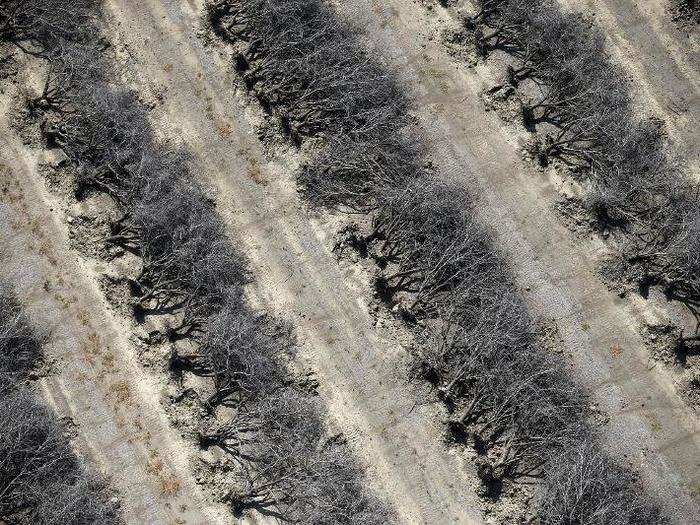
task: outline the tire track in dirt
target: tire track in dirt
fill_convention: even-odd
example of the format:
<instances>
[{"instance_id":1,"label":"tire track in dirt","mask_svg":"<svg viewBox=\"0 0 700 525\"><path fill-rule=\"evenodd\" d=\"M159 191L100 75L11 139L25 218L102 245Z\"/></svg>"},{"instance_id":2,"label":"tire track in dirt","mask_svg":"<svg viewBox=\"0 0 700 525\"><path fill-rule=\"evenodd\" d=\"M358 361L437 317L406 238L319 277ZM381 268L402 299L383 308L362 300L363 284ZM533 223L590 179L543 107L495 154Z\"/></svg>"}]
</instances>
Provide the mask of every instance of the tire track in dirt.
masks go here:
<instances>
[{"instance_id":1,"label":"tire track in dirt","mask_svg":"<svg viewBox=\"0 0 700 525\"><path fill-rule=\"evenodd\" d=\"M580 378L593 390L595 400L610 419L601 436L616 458L639 469L652 491L666 496L681 523L693 523L698 515L700 496L700 438L697 415L677 396L670 371L651 365L639 331L641 322L663 315L664 305L634 297L622 300L605 288L596 272L606 248L598 238L574 239L552 207L564 182L553 175L549 181L522 161L518 144L526 133L516 133L495 115L485 111L479 95L490 82L482 76L483 70L470 71L449 59L439 36L450 13L434 6L432 13L405 0L387 0L381 3L368 0L352 0L337 7L350 20L358 20L358 13L372 14L360 23L376 53L391 58L414 88L418 117L431 134L435 150L432 157L440 172L482 190L480 213L485 223L494 227L497 245L503 249L513 265L516 278L535 313L555 319L565 351Z\"/></svg>"},{"instance_id":2,"label":"tire track in dirt","mask_svg":"<svg viewBox=\"0 0 700 525\"><path fill-rule=\"evenodd\" d=\"M113 27L122 39L117 49L126 62L138 68L134 80L158 102L153 114L165 136L178 137L194 152L201 180L217 189L217 209L251 260L256 283L250 294L257 303L292 321L303 344L303 359L317 371L322 395L330 410L332 426L346 434L354 450L369 467L370 486L397 508L402 523L480 523L480 505L469 486L472 474L459 458L442 445L442 429L435 407L416 407L404 375L406 354L397 341L374 328L374 321L362 297L366 292L351 269L343 272L328 248L327 230L304 212L290 174L294 159L266 161L259 140L240 99L235 94L230 64L213 49L205 49L196 36L201 5L194 9L177 0L148 2L136 9L129 0L112 0Z\"/></svg>"},{"instance_id":3,"label":"tire track in dirt","mask_svg":"<svg viewBox=\"0 0 700 525\"><path fill-rule=\"evenodd\" d=\"M51 342L45 354L53 364L51 373L40 382L48 402L61 417L68 417L75 423L77 436L74 443L79 453L93 462L118 493L126 523L197 525L226 523L222 508L206 502L190 471L188 456L191 451L170 427L160 402L162 387L139 367L135 348L128 340L129 328L112 315L97 285L98 268L92 267L70 249L65 221L67 216L60 202L48 192L42 177L37 170L37 154L19 143L16 132L7 125L6 103L3 110L0 116L0 185L3 189L0 200L11 212L0 220L6 221L0 234L8 253L3 254L3 273L14 279L20 294L42 325L46 322L51 330Z\"/></svg>"}]
</instances>

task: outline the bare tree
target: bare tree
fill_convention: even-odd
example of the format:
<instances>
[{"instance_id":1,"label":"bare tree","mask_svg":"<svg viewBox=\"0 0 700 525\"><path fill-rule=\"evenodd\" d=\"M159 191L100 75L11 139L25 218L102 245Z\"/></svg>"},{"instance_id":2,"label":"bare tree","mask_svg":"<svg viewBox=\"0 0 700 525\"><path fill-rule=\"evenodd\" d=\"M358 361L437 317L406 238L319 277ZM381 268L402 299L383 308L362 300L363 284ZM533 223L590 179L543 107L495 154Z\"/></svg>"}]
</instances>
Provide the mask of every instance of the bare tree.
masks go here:
<instances>
[{"instance_id":1,"label":"bare tree","mask_svg":"<svg viewBox=\"0 0 700 525\"><path fill-rule=\"evenodd\" d=\"M643 491L637 480L627 471L614 463L611 459L601 452L598 446L587 437L583 442L566 450L563 454L555 456L551 461L544 482L546 488L537 504L537 514L544 525L570 525L588 523L618 525L642 525L667 522L668 518L661 511L656 501Z\"/></svg>"},{"instance_id":2,"label":"bare tree","mask_svg":"<svg viewBox=\"0 0 700 525\"><path fill-rule=\"evenodd\" d=\"M326 436L322 410L318 400L307 396L293 388L287 388L239 407L228 423L201 437L202 443L208 446L217 445L237 458L239 485L228 496L235 510L255 509L264 514L276 516L289 521L311 525L320 523L375 524L391 523L395 519L383 504L367 492L363 485L361 474L344 444Z\"/></svg>"},{"instance_id":3,"label":"bare tree","mask_svg":"<svg viewBox=\"0 0 700 525\"><path fill-rule=\"evenodd\" d=\"M408 312L418 311L428 315L437 309L442 297L449 296L452 291L468 283L472 284L501 269L503 261L496 256L491 248L489 233L477 223L470 203L472 198L463 187L430 177L422 177L407 185L396 188L387 188L383 204L374 222L374 229L368 237L374 242L377 262L384 270L378 280L378 287L383 294L392 297L398 292L408 293L410 300L401 307Z\"/></svg>"},{"instance_id":4,"label":"bare tree","mask_svg":"<svg viewBox=\"0 0 700 525\"><path fill-rule=\"evenodd\" d=\"M199 189L179 179L173 179L172 175L160 179L154 178L146 183L138 185L138 199L128 213L134 226L139 232L139 252L143 261L142 271L138 278L132 282L132 290L136 298L137 312L150 313L185 311L181 324L175 332L188 331L201 325L216 306L221 303L228 287L239 287L248 280L245 265L241 255L231 248L220 221L216 218L209 204L204 201Z\"/></svg>"},{"instance_id":5,"label":"bare tree","mask_svg":"<svg viewBox=\"0 0 700 525\"><path fill-rule=\"evenodd\" d=\"M51 484L41 487L42 497L34 514L39 517L37 522L49 524L69 524L73 525L106 524L117 524L123 522L118 514L118 508L113 500L105 490L105 482L89 472L78 471L74 476L69 475L63 478L54 480Z\"/></svg>"},{"instance_id":6,"label":"bare tree","mask_svg":"<svg viewBox=\"0 0 700 525\"><path fill-rule=\"evenodd\" d=\"M490 292L463 298L472 307L450 323L439 322L423 330L418 339L417 355L422 373L431 378L454 414L450 427L455 437L468 436L487 461L482 466L481 475L488 480L517 479L524 476L535 477L540 475L551 452L566 445L581 430L586 397L584 392L570 377L560 359L545 353L536 347L531 322L521 301L505 286Z\"/></svg>"},{"instance_id":7,"label":"bare tree","mask_svg":"<svg viewBox=\"0 0 700 525\"><path fill-rule=\"evenodd\" d=\"M306 136L319 139L318 152L300 172L299 182L315 204L328 207L342 207L364 211L374 206L385 182L396 182L413 175L420 165L418 142L408 138L406 131L412 123L407 111L407 101L401 88L390 73L369 56L350 31L323 2L294 0L215 0L208 3L208 17L214 29L223 39L247 44L237 63L249 85L265 107L279 115L298 145Z\"/></svg>"},{"instance_id":8,"label":"bare tree","mask_svg":"<svg viewBox=\"0 0 700 525\"><path fill-rule=\"evenodd\" d=\"M696 0L669 0L669 10L673 20L680 24L679 25L697 29L697 26L700 25L700 3Z\"/></svg>"},{"instance_id":9,"label":"bare tree","mask_svg":"<svg viewBox=\"0 0 700 525\"><path fill-rule=\"evenodd\" d=\"M140 275L129 281L136 316L158 315L165 319L167 341L172 345L169 367L178 375L189 372L213 378L214 393L203 403L212 417L217 407L226 406L231 412L230 418L201 431L200 445L221 447L237 461L240 484L229 496L235 510L253 508L297 523L390 523L394 519L386 507L363 488L364 478L348 449L340 444L330 445L321 404L300 378L288 370L289 359L297 348L287 326L248 308L243 297L243 287L249 280L246 261L232 246L210 202L190 172L188 154L155 140L145 110L134 91L116 86L104 59L85 66L85 57L94 51L95 42L59 40L54 47L44 91L29 103L40 119L46 143L63 149L77 171L76 197L95 191L111 196L120 212L111 218L110 233L103 242L128 250L141 259ZM287 121L300 134L354 119L367 119L365 134L382 133L396 101L392 99L386 83L363 87L384 100L380 109L370 106L362 89L346 97L347 80L342 73L327 76L318 68L314 82L336 84L325 91L306 84L300 93L311 102L301 112L291 111ZM46 517L62 511L64 518L76 523L108 522L90 481L63 468L65 477L48 480L43 492L61 496L35 504ZM329 32L325 64L344 52L343 41L335 48ZM370 62L363 71L373 70Z\"/></svg>"},{"instance_id":10,"label":"bare tree","mask_svg":"<svg viewBox=\"0 0 700 525\"><path fill-rule=\"evenodd\" d=\"M416 332L418 369L435 384L453 414L452 431L468 436L483 459L480 473L486 484L508 479L543 477L550 469L552 456L564 454L579 435L586 435L586 393L570 378L563 361L538 346L533 322L514 284L505 260L495 248L490 234L476 218L471 197L462 187L428 176L421 161L423 148L408 124L406 103L390 106L373 91L367 91L380 102L375 106L356 97L356 86L366 86L374 74L331 13L317 2L289 0L216 0L209 3L209 17L216 32L225 40L247 43L235 64L265 108L280 115L294 133L322 138L298 177L305 195L313 205L364 212L375 211L371 232L359 238L359 228L354 230L354 243L376 260L378 267L377 289L381 296L399 308ZM540 143L540 158L556 157L597 170L610 164L619 151L607 146L608 139L619 141L629 103L624 77L601 57L602 37L590 39L582 19L563 15L552 1L481 0L481 11L469 21L482 54L501 48L519 60L508 73L511 84L527 83L538 88L522 99L523 117L529 127L548 125L546 139ZM242 422L219 427L203 435L204 442L233 450L240 456L273 407L233 403ZM266 484L262 492L249 477L242 501L279 508L289 503ZM383 115L370 130L386 130L383 135L365 132L369 120L354 118L358 115L376 115L376 109ZM290 463L293 480L308 478ZM344 69L348 64L368 78L357 78ZM349 111L357 107L375 108L374 112ZM291 481L278 474L274 478L280 485ZM283 425L269 435L294 425ZM336 113L344 105L348 114ZM598 181L609 174L601 171Z\"/></svg>"},{"instance_id":11,"label":"bare tree","mask_svg":"<svg viewBox=\"0 0 700 525\"><path fill-rule=\"evenodd\" d=\"M8 41L20 47L23 51L35 54L43 54L49 52L54 46L89 35L97 9L102 0L4 0L0 5L0 41Z\"/></svg>"},{"instance_id":12,"label":"bare tree","mask_svg":"<svg viewBox=\"0 0 700 525\"><path fill-rule=\"evenodd\" d=\"M116 509L109 502L104 483L89 474L70 448L60 425L46 409L37 402L36 395L25 387L21 387L9 394L0 394L0 519L12 522L22 517L33 523L69 523L73 524L120 523Z\"/></svg>"},{"instance_id":13,"label":"bare tree","mask_svg":"<svg viewBox=\"0 0 700 525\"><path fill-rule=\"evenodd\" d=\"M50 52L46 54L47 62L44 84L41 92L27 101L29 111L32 116L48 110L59 112L68 112L72 110L70 103L72 99L80 94L85 87L94 85L109 78L109 69L98 46L93 43L83 43L65 42L60 46L55 48Z\"/></svg>"},{"instance_id":14,"label":"bare tree","mask_svg":"<svg viewBox=\"0 0 700 525\"><path fill-rule=\"evenodd\" d=\"M617 252L617 272L626 280L637 280L642 290L653 284L661 284L667 294L693 306L699 302L698 271L678 257L679 246L693 234L684 231L697 198L697 184L692 183L667 150L663 126L653 119L638 119L633 112L630 83L606 51L603 33L578 15L564 13L556 3L549 0L480 0L480 12L466 21L474 34L477 49L483 56L496 48L505 52L512 58L506 76L521 104L524 124L536 134L533 151L543 164L556 157L576 169L590 186L586 203L602 230L613 228L621 235L613 236L613 247Z\"/></svg>"},{"instance_id":15,"label":"bare tree","mask_svg":"<svg viewBox=\"0 0 700 525\"><path fill-rule=\"evenodd\" d=\"M213 28L223 37L230 40L246 40L250 45L246 54L247 68L244 74L256 83L256 93L268 103L281 109L293 130L301 135L353 133L353 135L378 136L394 130L404 119L402 114L406 101L388 73L371 60L357 43L354 36L322 2L293 0L246 0L240 1L216 0L208 3L208 15Z\"/></svg>"},{"instance_id":16,"label":"bare tree","mask_svg":"<svg viewBox=\"0 0 700 525\"><path fill-rule=\"evenodd\" d=\"M42 347L46 336L33 328L24 314L9 285L4 282L0 282L0 355L2 359L0 363L0 390L12 384L17 380L26 379L27 375L40 361L42 357Z\"/></svg>"},{"instance_id":17,"label":"bare tree","mask_svg":"<svg viewBox=\"0 0 700 525\"><path fill-rule=\"evenodd\" d=\"M263 399L290 385L290 379L284 370L286 362L296 351L288 328L280 325L275 321L252 312L244 305L235 306L233 301L229 300L225 304L226 308L211 318L207 325L206 336L202 341L199 349L214 380L216 392L207 404L224 403L235 398L234 406L239 406L250 400Z\"/></svg>"},{"instance_id":18,"label":"bare tree","mask_svg":"<svg viewBox=\"0 0 700 525\"><path fill-rule=\"evenodd\" d=\"M10 523L68 523L77 525L99 523L109 524L120 523L117 510L109 501L105 484L88 471L72 450L61 425L50 411L40 403L38 394L27 384L28 373L41 359L45 335L35 330L29 323L12 291L6 283L0 283L0 521Z\"/></svg>"},{"instance_id":19,"label":"bare tree","mask_svg":"<svg viewBox=\"0 0 700 525\"><path fill-rule=\"evenodd\" d=\"M152 137L145 110L138 102L135 93L125 89L115 88L103 83L82 86L77 96L71 98L71 110L58 113L48 112L42 125L45 138L50 145L61 147L80 171L78 191L81 192L90 187L105 191L121 202L129 197L124 193L130 189L129 184L132 180L127 169L137 170L149 160L147 154L153 151Z\"/></svg>"},{"instance_id":20,"label":"bare tree","mask_svg":"<svg viewBox=\"0 0 700 525\"><path fill-rule=\"evenodd\" d=\"M316 207L355 212L368 212L379 208L384 193L398 187L402 187L421 172L423 168L421 159L423 148L419 142L401 134L386 134L365 139L341 135L334 136L326 141L324 147L310 158L302 167L298 175L301 190L310 203Z\"/></svg>"}]
</instances>

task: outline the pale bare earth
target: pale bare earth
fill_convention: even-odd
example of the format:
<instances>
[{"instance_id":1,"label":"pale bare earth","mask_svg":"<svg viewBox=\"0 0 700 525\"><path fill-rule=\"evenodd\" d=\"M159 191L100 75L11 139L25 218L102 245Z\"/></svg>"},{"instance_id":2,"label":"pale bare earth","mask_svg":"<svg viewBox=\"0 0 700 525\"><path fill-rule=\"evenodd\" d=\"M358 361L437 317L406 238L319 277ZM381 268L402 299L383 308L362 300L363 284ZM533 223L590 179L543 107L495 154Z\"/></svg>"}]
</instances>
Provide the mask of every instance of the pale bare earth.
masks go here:
<instances>
[{"instance_id":1,"label":"pale bare earth","mask_svg":"<svg viewBox=\"0 0 700 525\"><path fill-rule=\"evenodd\" d=\"M40 381L48 403L60 417L69 418L75 425L75 448L93 467L106 476L120 501L125 521L130 524L204 525L231 522L222 508L208 502L193 479L188 461L191 450L170 427L160 401L163 391L156 378L146 374L138 363L136 349L129 339L129 328L109 310L95 279L103 269L86 261L69 248L66 222L70 212L46 188L43 178L37 171L38 153L22 145L7 121L8 93L1 95L0 136L0 256L3 278L12 279L36 323L51 330L50 344L46 350L50 373Z\"/></svg>"},{"instance_id":2,"label":"pale bare earth","mask_svg":"<svg viewBox=\"0 0 700 525\"><path fill-rule=\"evenodd\" d=\"M566 353L580 378L590 387L599 406L611 419L602 432L607 445L620 460L640 469L652 490L670 497L679 523L697 523L700 494L700 437L697 417L676 394L671 374L661 367L653 367L639 335L639 324L663 314L663 306L645 302L638 297L622 300L607 290L595 272L605 248L596 238L574 238L551 208L565 183L554 174L546 176L529 168L520 158L518 143L526 135L485 110L478 94L494 83L488 66L470 70L448 59L439 35L452 15L438 6L429 11L421 5L403 0L389 0L380 4L363 0L355 0L338 7L352 19L359 13L372 13L372 20L362 22L378 52L388 51L413 86L417 84L418 116L429 126L435 147L434 160L442 172L481 190L483 195L480 209L484 222L494 227L498 242L511 260L517 279L536 313L556 319Z\"/></svg>"},{"instance_id":3,"label":"pale bare earth","mask_svg":"<svg viewBox=\"0 0 700 525\"><path fill-rule=\"evenodd\" d=\"M279 156L267 161L253 124L258 118L246 109L236 91L230 65L215 48L205 48L197 36L201 5L189 2L112 0L113 27L121 40L117 51L134 70L133 80L156 105L153 114L165 137L182 140L194 153L200 179L215 190L218 210L231 229L232 237L251 258L257 286L250 291L253 300L292 322L303 344L303 360L317 372L322 396L329 407L332 426L346 435L355 452L368 467L369 486L396 508L403 524L481 523L479 504L473 492L474 477L470 466L444 446L438 406L416 406L404 370L407 354L390 332L374 327L375 321L368 310L364 280L352 269L342 270L330 252L332 230L310 216L299 201L292 176L293 156Z\"/></svg>"}]
</instances>

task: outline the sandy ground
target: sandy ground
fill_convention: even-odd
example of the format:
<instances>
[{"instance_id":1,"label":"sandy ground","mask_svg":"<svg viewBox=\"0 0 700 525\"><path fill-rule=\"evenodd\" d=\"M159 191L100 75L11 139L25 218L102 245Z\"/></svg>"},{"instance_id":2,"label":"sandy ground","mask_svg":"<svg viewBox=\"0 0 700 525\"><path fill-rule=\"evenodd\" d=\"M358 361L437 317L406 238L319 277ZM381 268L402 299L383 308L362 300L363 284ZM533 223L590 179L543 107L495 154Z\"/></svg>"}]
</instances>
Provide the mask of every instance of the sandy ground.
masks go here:
<instances>
[{"instance_id":1,"label":"sandy ground","mask_svg":"<svg viewBox=\"0 0 700 525\"><path fill-rule=\"evenodd\" d=\"M700 496L700 437L697 418L674 391L672 374L648 361L648 355L639 336L639 324L663 315L663 305L643 301L637 297L621 300L606 289L596 272L604 247L597 239L572 237L552 208L564 181L532 171L520 158L518 143L524 136L484 109L478 93L493 83L484 67L472 72L447 59L438 34L449 14L439 7L431 11L406 0L389 0L380 4L364 0L354 0L339 8L354 20L361 13L372 13L372 20L362 22L378 52L390 55L417 88L418 116L429 127L435 147L434 159L442 172L481 189L483 196L480 211L484 221L495 229L498 243L508 254L524 292L536 313L554 318L577 375L589 385L600 408L611 417L603 434L610 448L620 460L639 468L653 490L669 495L678 514L678 523L690 523L697 518Z\"/></svg>"},{"instance_id":2,"label":"sandy ground","mask_svg":"<svg viewBox=\"0 0 700 525\"><path fill-rule=\"evenodd\" d=\"M206 49L197 35L201 5L177 0L151 1L139 5L129 0L111 0L115 32L123 38L117 52L135 68L134 82L140 85L145 94L158 101L153 113L166 137L181 140L194 151L200 179L216 191L218 210L230 227L234 242L242 242L244 252L251 258L257 284L250 296L259 304L292 321L303 344L303 361L317 371L322 396L329 407L333 426L345 434L357 454L368 467L369 484L398 510L402 523L480 523L479 503L470 487L474 475L462 460L443 446L442 427L436 407L416 407L403 371L406 354L390 333L375 328L365 299L366 291L359 276L340 268L330 250L330 229L324 229L319 221L309 216L298 199L291 174L292 160L284 156L266 161L254 126L255 116L247 112L235 91L229 64L212 48Z\"/></svg>"},{"instance_id":3,"label":"sandy ground","mask_svg":"<svg viewBox=\"0 0 700 525\"><path fill-rule=\"evenodd\" d=\"M37 172L37 153L23 146L7 122L7 94L2 94L0 121L0 240L2 247L2 276L13 280L34 321L51 329L51 339L46 352L51 371L40 383L48 402L60 416L70 418L76 427L75 447L98 471L106 475L119 500L127 524L204 524L228 523L222 508L207 502L193 478L187 458L193 451L172 431L160 402L163 389L155 378L145 373L138 362L136 349L129 339L129 329L109 310L97 285L96 277L104 269L87 263L68 247L67 210L47 191L43 178Z\"/></svg>"}]
</instances>

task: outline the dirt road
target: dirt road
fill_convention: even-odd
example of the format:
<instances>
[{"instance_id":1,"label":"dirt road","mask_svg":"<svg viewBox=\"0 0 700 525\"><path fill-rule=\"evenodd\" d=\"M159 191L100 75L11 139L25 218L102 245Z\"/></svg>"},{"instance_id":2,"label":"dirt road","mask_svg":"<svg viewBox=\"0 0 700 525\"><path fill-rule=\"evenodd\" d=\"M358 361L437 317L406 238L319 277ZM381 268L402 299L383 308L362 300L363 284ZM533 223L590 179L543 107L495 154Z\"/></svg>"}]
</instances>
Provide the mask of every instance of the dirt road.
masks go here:
<instances>
[{"instance_id":1,"label":"dirt road","mask_svg":"<svg viewBox=\"0 0 700 525\"><path fill-rule=\"evenodd\" d=\"M434 160L443 173L482 189L481 217L497 232L497 240L511 260L516 276L536 313L555 318L565 349L579 375L590 386L600 407L611 418L603 434L609 447L621 461L640 468L651 489L671 496L679 523L691 523L699 515L700 487L700 436L697 418L675 393L670 373L650 363L639 334L639 323L656 317L655 306L634 297L622 300L607 290L595 272L605 247L596 239L574 239L551 208L564 182L529 169L520 158L518 143L524 136L485 110L478 94L492 82L488 69L467 70L449 59L438 35L450 15L438 6L429 11L417 4L400 0L377 2L354 0L339 7L351 19L358 19L358 13L373 13L370 19L361 21L378 53L391 54L393 60L417 89L418 115L430 130L435 148Z\"/></svg>"},{"instance_id":2,"label":"dirt road","mask_svg":"<svg viewBox=\"0 0 700 525\"><path fill-rule=\"evenodd\" d=\"M212 48L206 49L196 35L202 6L198 3L164 0L136 3L131 0L110 0L119 55L134 68L132 79L156 106L152 114L167 138L180 139L194 151L201 181L215 188L218 210L231 229L231 234L251 259L257 284L251 295L255 301L292 321L303 344L303 360L317 371L322 396L330 409L332 426L345 434L359 457L368 465L371 486L397 509L402 523L429 524L480 523L479 504L472 489L473 475L467 464L444 447L440 414L436 407L416 407L403 371L406 354L389 332L376 327L367 307L366 290L360 275L340 268L329 249L328 229L307 214L298 198L292 178L293 157L282 155L267 162L254 126L255 115L246 109L235 91L230 64Z\"/></svg>"},{"instance_id":3,"label":"dirt road","mask_svg":"<svg viewBox=\"0 0 700 525\"><path fill-rule=\"evenodd\" d=\"M231 523L222 507L208 503L192 476L187 460L192 451L169 425L166 415L159 402L163 393L157 379L144 372L137 359L137 350L129 339L130 329L113 314L105 303L96 281L100 268L87 262L70 249L66 224L68 215L60 202L47 191L43 178L37 172L38 153L23 146L7 123L7 100L12 93L1 94L0 135L0 242L4 248L1 260L3 277L12 279L36 322L51 329L51 340L46 352L52 370L40 383L48 402L60 416L70 418L75 425L77 451L106 476L118 495L126 524L200 525Z\"/></svg>"}]
</instances>

